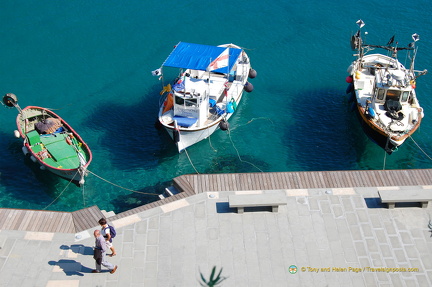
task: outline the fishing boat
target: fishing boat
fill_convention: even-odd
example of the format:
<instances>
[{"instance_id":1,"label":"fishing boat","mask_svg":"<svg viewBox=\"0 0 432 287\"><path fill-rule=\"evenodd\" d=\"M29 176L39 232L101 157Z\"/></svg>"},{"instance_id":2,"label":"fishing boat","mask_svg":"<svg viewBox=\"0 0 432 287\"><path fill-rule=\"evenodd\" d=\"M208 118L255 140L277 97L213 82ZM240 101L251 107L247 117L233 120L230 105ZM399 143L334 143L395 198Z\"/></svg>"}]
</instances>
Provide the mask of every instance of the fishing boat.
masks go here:
<instances>
[{"instance_id":1,"label":"fishing boat","mask_svg":"<svg viewBox=\"0 0 432 287\"><path fill-rule=\"evenodd\" d=\"M355 34L351 36L351 48L356 51L356 58L349 67L347 71L349 75L346 80L349 84L347 92L356 104L355 110L359 117L366 134L377 144L389 154L396 150L409 137L418 129L424 116L423 110L419 103L416 93L416 82L418 77L427 73L427 70L419 71L414 69L414 64L417 52L416 42L420 39L418 34L412 34L413 43L401 48L392 36L386 45L371 45L364 42L361 35L361 28L366 24L361 20L357 20L359 28ZM408 69L398 60L398 55L402 50L406 55L406 59L411 62ZM369 53L377 48L383 50L388 53Z\"/></svg>"},{"instance_id":2,"label":"fishing boat","mask_svg":"<svg viewBox=\"0 0 432 287\"><path fill-rule=\"evenodd\" d=\"M59 116L49 109L35 106L28 106L23 109L19 108L17 96L9 92L3 98L2 102L5 106L10 108L14 107L19 111L16 121L18 130L15 130L15 137L23 139L23 145L22 150L25 155L30 157L32 161L39 164L42 170L47 170L78 185L83 185L85 181L85 177L87 173L87 169L92 160L92 153L87 145L73 128Z\"/></svg>"},{"instance_id":3,"label":"fishing boat","mask_svg":"<svg viewBox=\"0 0 432 287\"><path fill-rule=\"evenodd\" d=\"M179 42L159 69L152 71L153 75L158 76L162 83L161 97L157 125L164 128L176 144L179 153L190 146L208 137L218 129L225 130L229 129L228 121L235 111L241 101L244 90L251 93L253 86L247 79L256 77L256 71L251 68L250 59L243 49L233 44L228 44L213 46ZM172 83L164 85L163 67L180 68L179 74Z\"/></svg>"}]
</instances>

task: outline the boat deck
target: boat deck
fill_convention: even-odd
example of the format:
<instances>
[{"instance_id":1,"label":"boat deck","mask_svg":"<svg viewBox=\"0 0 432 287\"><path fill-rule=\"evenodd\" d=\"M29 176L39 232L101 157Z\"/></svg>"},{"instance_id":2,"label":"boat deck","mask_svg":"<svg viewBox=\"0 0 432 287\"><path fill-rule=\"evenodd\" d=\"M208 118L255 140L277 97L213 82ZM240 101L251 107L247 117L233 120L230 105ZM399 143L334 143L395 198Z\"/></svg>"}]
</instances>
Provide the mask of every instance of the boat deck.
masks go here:
<instances>
[{"instance_id":1,"label":"boat deck","mask_svg":"<svg viewBox=\"0 0 432 287\"><path fill-rule=\"evenodd\" d=\"M278 189L294 189L376 187L405 186L432 186L432 169L415 169L413 170L371 170L337 171L295 172L249 173L221 174L201 174L183 175L173 179L173 185L181 192L174 195L109 217L110 221L126 217L182 199L200 193L215 191L273 190ZM4 208L0 209L0 230L17 230L47 232L76 233L99 225L98 220L104 216L97 206L93 206L74 212L64 212L10 209Z\"/></svg>"}]
</instances>

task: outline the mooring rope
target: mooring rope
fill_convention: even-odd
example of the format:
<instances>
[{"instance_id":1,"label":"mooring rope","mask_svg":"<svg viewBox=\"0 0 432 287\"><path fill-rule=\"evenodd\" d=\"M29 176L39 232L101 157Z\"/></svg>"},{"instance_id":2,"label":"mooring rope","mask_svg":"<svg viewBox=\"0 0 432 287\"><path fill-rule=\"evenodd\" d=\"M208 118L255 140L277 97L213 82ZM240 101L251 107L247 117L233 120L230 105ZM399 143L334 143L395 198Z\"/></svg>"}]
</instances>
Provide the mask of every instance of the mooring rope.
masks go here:
<instances>
[{"instance_id":1,"label":"mooring rope","mask_svg":"<svg viewBox=\"0 0 432 287\"><path fill-rule=\"evenodd\" d=\"M208 137L210 146L213 150L214 152L218 152L217 151L212 145L211 139L211 135L210 135L208 130L208 135L209 133Z\"/></svg>"},{"instance_id":2,"label":"mooring rope","mask_svg":"<svg viewBox=\"0 0 432 287\"><path fill-rule=\"evenodd\" d=\"M228 132L229 138L233 146L237 153L238 157L241 162L247 163L251 165L257 169L261 172L263 172L263 170L262 170L252 163L244 160L241 159L243 158L241 158L238 150L234 144L234 143L231 137L230 130L228 130Z\"/></svg>"},{"instance_id":3,"label":"mooring rope","mask_svg":"<svg viewBox=\"0 0 432 287\"><path fill-rule=\"evenodd\" d=\"M264 117L261 117L257 118L253 118L250 120L245 124L237 126L231 129L230 130L232 131L240 127L246 126L247 125L251 123L256 120L266 120L270 121L272 125L274 124L272 120L269 118Z\"/></svg>"},{"instance_id":4,"label":"mooring rope","mask_svg":"<svg viewBox=\"0 0 432 287\"><path fill-rule=\"evenodd\" d=\"M190 158L188 154L187 149L184 149L185 155L186 153L188 160L189 158L189 161L197 174L200 174L195 167Z\"/></svg>"},{"instance_id":5,"label":"mooring rope","mask_svg":"<svg viewBox=\"0 0 432 287\"><path fill-rule=\"evenodd\" d=\"M408 137L414 142L414 143L423 153L427 157L431 160L432 160L432 158L421 148L411 136Z\"/></svg>"},{"instance_id":6,"label":"mooring rope","mask_svg":"<svg viewBox=\"0 0 432 287\"><path fill-rule=\"evenodd\" d=\"M385 170L386 162L386 157L387 153L384 149L384 159L383 166L383 170Z\"/></svg>"},{"instance_id":7,"label":"mooring rope","mask_svg":"<svg viewBox=\"0 0 432 287\"><path fill-rule=\"evenodd\" d=\"M42 209L45 210L50 206L61 196L71 183L75 177L78 173L78 169L77 171L73 177L68 183L64 189L62 191L51 203L44 208Z\"/></svg>"},{"instance_id":8,"label":"mooring rope","mask_svg":"<svg viewBox=\"0 0 432 287\"><path fill-rule=\"evenodd\" d=\"M158 196L158 194L150 193L143 192L134 190L124 187L121 186L111 182L105 179L98 175L87 169L88 172L102 180L112 185L120 188L126 190L137 193L148 195L153 195Z\"/></svg>"},{"instance_id":9,"label":"mooring rope","mask_svg":"<svg viewBox=\"0 0 432 287\"><path fill-rule=\"evenodd\" d=\"M82 184L82 191L83 203L83 207L86 207L85 198L85 184Z\"/></svg>"}]
</instances>

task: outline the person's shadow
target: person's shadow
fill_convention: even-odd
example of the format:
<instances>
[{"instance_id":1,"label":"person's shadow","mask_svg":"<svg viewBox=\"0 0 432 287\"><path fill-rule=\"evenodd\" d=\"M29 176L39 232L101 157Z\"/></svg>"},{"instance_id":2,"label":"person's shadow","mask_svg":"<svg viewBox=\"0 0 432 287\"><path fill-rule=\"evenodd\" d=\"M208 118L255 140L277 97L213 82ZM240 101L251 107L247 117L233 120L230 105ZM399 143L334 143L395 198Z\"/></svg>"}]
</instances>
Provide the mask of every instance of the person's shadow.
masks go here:
<instances>
[{"instance_id":1,"label":"person's shadow","mask_svg":"<svg viewBox=\"0 0 432 287\"><path fill-rule=\"evenodd\" d=\"M58 261L49 261L48 264L54 266L58 266L67 276L71 276L75 275L80 276L84 276L84 273L91 273L93 269L82 265L82 264L72 259L61 259ZM73 245L69 246L65 245L60 246L60 249L67 253L71 252L72 255L76 254L87 255L93 255L93 248L85 246L81 244Z\"/></svg>"}]
</instances>

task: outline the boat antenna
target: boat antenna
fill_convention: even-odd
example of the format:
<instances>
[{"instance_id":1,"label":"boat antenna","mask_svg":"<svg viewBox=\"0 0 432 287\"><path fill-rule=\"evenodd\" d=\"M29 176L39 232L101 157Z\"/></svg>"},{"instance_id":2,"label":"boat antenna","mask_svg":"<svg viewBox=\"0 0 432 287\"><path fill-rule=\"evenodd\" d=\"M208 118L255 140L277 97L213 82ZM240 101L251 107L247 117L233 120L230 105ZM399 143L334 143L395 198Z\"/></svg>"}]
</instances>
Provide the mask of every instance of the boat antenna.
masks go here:
<instances>
[{"instance_id":1,"label":"boat antenna","mask_svg":"<svg viewBox=\"0 0 432 287\"><path fill-rule=\"evenodd\" d=\"M351 37L351 46L352 50L357 50L359 54L357 56L360 58L364 57L363 56L363 42L361 36L361 28L365 26L365 25L364 21L360 19L356 23L359 27L358 32L357 30L356 34Z\"/></svg>"},{"instance_id":2,"label":"boat antenna","mask_svg":"<svg viewBox=\"0 0 432 287\"><path fill-rule=\"evenodd\" d=\"M418 34L416 33L415 32L412 36L412 38L414 42L411 42L409 45L410 48L413 48L413 57L411 61L410 70L412 73L414 70L414 64L417 52L417 46L416 48L415 44L420 38Z\"/></svg>"}]
</instances>

